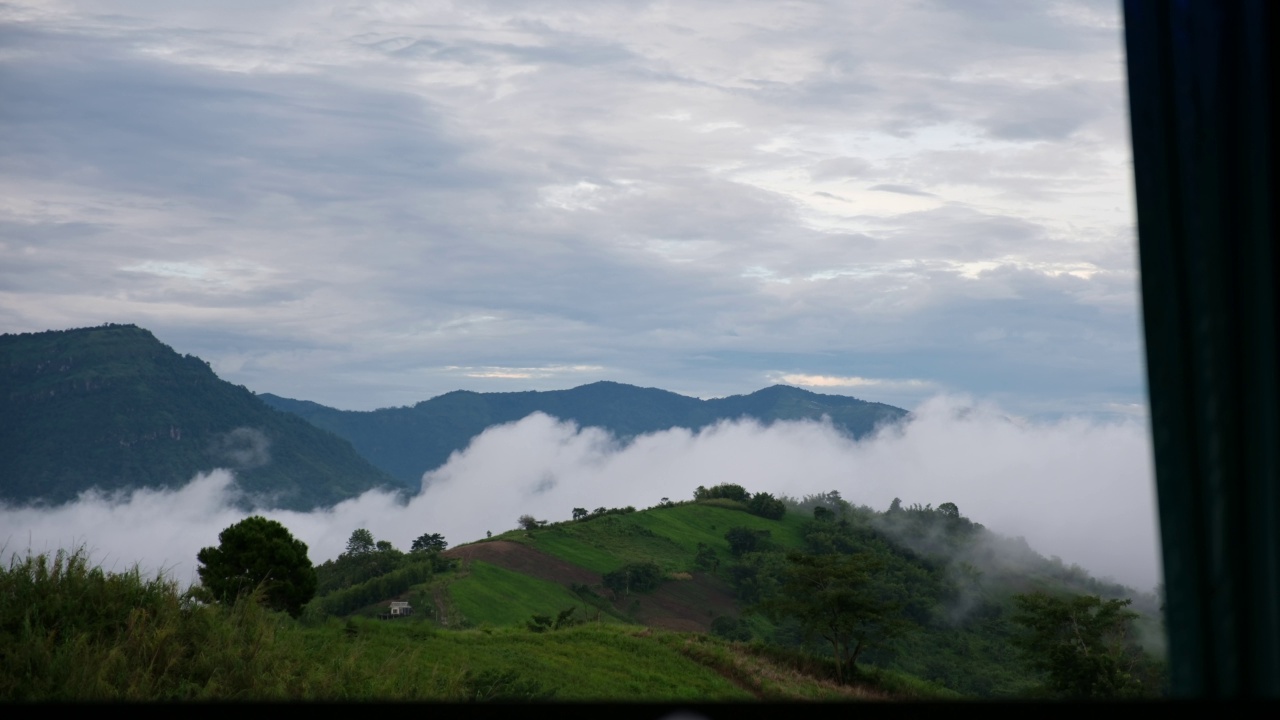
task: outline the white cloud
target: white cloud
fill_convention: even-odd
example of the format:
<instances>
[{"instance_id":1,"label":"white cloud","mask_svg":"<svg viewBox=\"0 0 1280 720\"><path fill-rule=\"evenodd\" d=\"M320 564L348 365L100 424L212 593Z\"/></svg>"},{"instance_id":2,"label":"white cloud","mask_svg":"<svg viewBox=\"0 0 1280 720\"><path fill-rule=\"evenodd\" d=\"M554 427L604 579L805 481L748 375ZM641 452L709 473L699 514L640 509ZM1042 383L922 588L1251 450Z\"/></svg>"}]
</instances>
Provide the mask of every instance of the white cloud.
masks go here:
<instances>
[{"instance_id":1,"label":"white cloud","mask_svg":"<svg viewBox=\"0 0 1280 720\"><path fill-rule=\"evenodd\" d=\"M1005 377L1038 376L1006 391L1028 404L1107 395L1103 402L1140 403L1142 392L1121 34L1115 4L1072 2L1028 5L738 2L679 8L631 3L358 5L335 1L199 5L123 1L103 2L8 3L0 33L9 62L0 131L0 332L138 321L180 350L210 359L238 384L345 407L403 405L458 388L508 390L512 378L550 383L567 375L501 369L582 365L608 368L614 380L716 396L749 391L760 376L778 367L804 367L814 375L888 377L885 365L983 395ZM994 324L1014 332L1019 324L1051 327L1035 350L964 340ZM1076 375L1057 372L1064 354L1083 363ZM469 376L421 368L481 367Z\"/></svg>"},{"instance_id":2,"label":"white cloud","mask_svg":"<svg viewBox=\"0 0 1280 720\"><path fill-rule=\"evenodd\" d=\"M800 374L791 373L775 375L775 379L783 383L805 387L836 388L842 387L855 388L871 388L884 387L918 389L925 389L930 387L934 384L924 380L914 379L897 379L869 378L854 376L836 376Z\"/></svg>"},{"instance_id":3,"label":"white cloud","mask_svg":"<svg viewBox=\"0 0 1280 720\"><path fill-rule=\"evenodd\" d=\"M1148 591L1159 579L1150 449L1144 421L1102 423L1073 418L1045 424L1011 419L998 408L937 397L919 407L909 425L855 444L825 424L779 423L765 429L753 423L724 423L695 434L679 429L642 436L623 448L600 429L581 429L540 414L488 430L424 479L425 490L402 506L390 493L370 492L326 510L307 513L264 510L308 544L314 562L337 556L353 529L363 527L405 549L421 533L440 532L454 545L513 528L521 514L557 521L570 518L572 507L652 506L663 497L688 498L696 486L734 481L752 490L797 496L837 489L850 502L884 510L896 496L908 504L955 502L965 515L1002 534L1025 537L1034 549ZM201 477L178 491L139 491L127 500L88 494L75 503L52 509L3 509L0 514L7 550L52 549L83 541L110 565L123 568L137 561L150 568L167 567L180 579L194 578L194 557L199 548L216 543L217 533L246 514L233 509L232 475L222 471Z\"/></svg>"}]
</instances>

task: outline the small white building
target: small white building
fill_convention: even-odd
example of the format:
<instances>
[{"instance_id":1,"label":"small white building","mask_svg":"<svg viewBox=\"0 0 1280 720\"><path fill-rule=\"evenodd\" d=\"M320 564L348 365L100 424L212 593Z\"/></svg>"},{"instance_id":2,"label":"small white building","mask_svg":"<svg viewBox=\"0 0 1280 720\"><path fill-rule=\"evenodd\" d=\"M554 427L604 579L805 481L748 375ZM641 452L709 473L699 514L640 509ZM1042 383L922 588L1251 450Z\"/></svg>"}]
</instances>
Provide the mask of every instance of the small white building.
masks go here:
<instances>
[{"instance_id":1,"label":"small white building","mask_svg":"<svg viewBox=\"0 0 1280 720\"><path fill-rule=\"evenodd\" d=\"M390 603L390 615L393 617L400 617L412 615L413 610L408 602L398 601L394 601Z\"/></svg>"}]
</instances>

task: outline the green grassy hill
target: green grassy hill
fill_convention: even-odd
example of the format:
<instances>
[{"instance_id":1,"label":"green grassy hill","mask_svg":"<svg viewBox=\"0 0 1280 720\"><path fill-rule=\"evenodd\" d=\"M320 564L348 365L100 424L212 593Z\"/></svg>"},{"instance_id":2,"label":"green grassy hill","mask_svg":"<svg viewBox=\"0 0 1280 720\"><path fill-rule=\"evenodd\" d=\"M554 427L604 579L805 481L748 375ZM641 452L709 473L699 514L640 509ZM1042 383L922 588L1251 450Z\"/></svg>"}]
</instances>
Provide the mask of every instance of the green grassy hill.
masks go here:
<instances>
[{"instance_id":1,"label":"green grassy hill","mask_svg":"<svg viewBox=\"0 0 1280 720\"><path fill-rule=\"evenodd\" d=\"M775 520L748 514L740 503L722 499L665 505L642 511L622 508L571 521L516 530L445 551L431 580L397 592L396 598L411 600L424 619L441 628L553 635L564 630L549 629L557 618L598 627L638 628L715 638L715 656L749 664L743 657L782 653L794 669L797 657L809 657L807 671L812 681L830 683L836 675L829 645L807 634L796 620L757 611L778 595L796 551L812 556L866 558L874 570L867 582L896 608L884 638L871 631L857 663L864 690L939 696L948 693L970 697L1025 697L1043 684L1044 674L1027 663L1018 647L1014 596L1023 593L1136 597L1130 589L1095 580L1079 569L1040 557L1021 542L1000 538L962 516L953 506L896 508L884 513L849 505L833 494L792 501L789 512ZM658 579L652 588L619 585L623 569L650 567ZM1154 599L1138 597L1143 623L1156 624ZM1157 683L1158 663L1142 666L1142 683ZM356 612L372 616L391 597ZM743 537L756 537L761 543L744 551Z\"/></svg>"},{"instance_id":2,"label":"green grassy hill","mask_svg":"<svg viewBox=\"0 0 1280 720\"><path fill-rule=\"evenodd\" d=\"M83 552L15 559L0 575L0 700L187 700L212 699L616 701L868 700L1048 697L1047 669L1022 653L1016 619L1021 591L1046 591L1044 598L1127 593L988 533L949 504L876 511L843 503L834 493L796 501L777 519L754 516L743 508L770 509L770 504L711 497L721 488L698 489L703 500L639 510L620 507L554 525L539 524L447 550L405 552L372 541L316 568L321 593L296 618L266 610L261 592L228 604L208 603L165 580L92 568ZM1122 636L1101 641L1086 635L1089 616L1072 617L1064 647L1074 654L1087 639L1090 663L1108 658L1126 663L1102 692L1146 697L1158 692L1161 668ZM855 599L850 629L861 638L856 670L837 664L827 639L806 633L802 606L824 607L829 591ZM831 569L809 595L789 590L809 566ZM374 620L393 599L411 601L416 613L393 621Z\"/></svg>"}]
</instances>

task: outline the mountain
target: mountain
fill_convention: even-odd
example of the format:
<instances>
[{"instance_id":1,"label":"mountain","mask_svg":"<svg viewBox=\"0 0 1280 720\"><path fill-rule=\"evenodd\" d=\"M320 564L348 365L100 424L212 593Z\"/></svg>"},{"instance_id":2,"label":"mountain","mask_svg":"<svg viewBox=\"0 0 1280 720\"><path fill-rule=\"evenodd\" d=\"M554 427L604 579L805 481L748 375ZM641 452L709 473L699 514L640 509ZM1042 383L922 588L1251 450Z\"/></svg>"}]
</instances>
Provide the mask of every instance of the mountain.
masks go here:
<instances>
[{"instance_id":1,"label":"mountain","mask_svg":"<svg viewBox=\"0 0 1280 720\"><path fill-rule=\"evenodd\" d=\"M240 487L250 493L270 495L280 507L303 509L332 504L374 487L396 485L395 481L362 458L348 442L293 415L270 408L246 388L220 380L203 359L178 354L147 331L133 325L108 325L72 330L0 335L0 501L65 503L92 486L112 492L136 488L173 488L187 484L196 473L221 467L235 470Z\"/></svg>"},{"instance_id":2,"label":"mountain","mask_svg":"<svg viewBox=\"0 0 1280 720\"><path fill-rule=\"evenodd\" d=\"M294 414L349 441L368 460L409 487L417 487L423 474L444 464L452 452L460 450L490 426L517 421L537 411L584 426L604 428L622 439L673 428L697 430L721 421L749 418L768 425L779 420L815 420L829 416L833 425L855 439L871 433L878 425L902 420L908 412L896 407L843 396L823 395L779 384L747 395L701 400L654 388L643 388L612 382L598 382L567 390L494 393L455 391L406 407L364 411L342 411L312 402L289 399L265 393L258 396L268 405Z\"/></svg>"}]
</instances>

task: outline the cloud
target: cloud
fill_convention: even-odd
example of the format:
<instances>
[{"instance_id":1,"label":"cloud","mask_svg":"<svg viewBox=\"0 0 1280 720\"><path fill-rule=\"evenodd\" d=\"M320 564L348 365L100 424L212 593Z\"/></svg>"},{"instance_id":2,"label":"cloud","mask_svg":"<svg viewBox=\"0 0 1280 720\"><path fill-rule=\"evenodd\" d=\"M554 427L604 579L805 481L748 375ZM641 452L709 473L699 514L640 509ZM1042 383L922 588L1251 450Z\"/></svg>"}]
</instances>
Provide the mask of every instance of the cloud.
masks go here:
<instances>
[{"instance_id":1,"label":"cloud","mask_svg":"<svg viewBox=\"0 0 1280 720\"><path fill-rule=\"evenodd\" d=\"M806 387L820 387L824 388L843 387L902 387L916 389L929 388L932 384L926 381L913 379L893 379L869 378L854 376L835 376L796 374L778 374L777 379L783 383Z\"/></svg>"},{"instance_id":2,"label":"cloud","mask_svg":"<svg viewBox=\"0 0 1280 720\"><path fill-rule=\"evenodd\" d=\"M260 430L247 427L239 427L216 437L212 442L209 452L215 462L226 463L228 467L238 470L250 469L266 465L271 462L270 447L270 439Z\"/></svg>"},{"instance_id":3,"label":"cloud","mask_svg":"<svg viewBox=\"0 0 1280 720\"><path fill-rule=\"evenodd\" d=\"M883 183L872 186L868 189L876 191L888 192L925 197L936 197L935 194L920 190L909 186L889 183Z\"/></svg>"},{"instance_id":4,"label":"cloud","mask_svg":"<svg viewBox=\"0 0 1280 720\"><path fill-rule=\"evenodd\" d=\"M1029 406L1141 402L1143 393L1121 34L1116 5L1072 1L1011 9L987 3L842 4L712 3L672 15L650 4L596 3L589 8L491 3L356 6L325 0L200 8L124 0L7 3L0 38L6 56L0 136L0 332L137 322L182 352L203 356L236 384L352 409L404 405L452 390L507 390L514 378L537 390L563 387L575 374L526 369L601 366L613 380L710 396L748 392L779 366L833 376L912 377ZM1007 329L1004 343L968 339L992 324ZM1065 267L1082 281L1069 285L1033 274ZM1046 340L1009 351L1039 325ZM1058 372L1064 355L1081 364L1076 373ZM915 401L883 386L887 403ZM1015 387L991 389L1008 376L1027 378Z\"/></svg>"},{"instance_id":5,"label":"cloud","mask_svg":"<svg viewBox=\"0 0 1280 720\"><path fill-rule=\"evenodd\" d=\"M589 374L598 374L605 370L602 366L594 365L576 365L570 366L554 365L541 367L471 367L449 366L442 369L447 372L454 372L469 378L529 379L557 377L566 375Z\"/></svg>"},{"instance_id":6,"label":"cloud","mask_svg":"<svg viewBox=\"0 0 1280 720\"><path fill-rule=\"evenodd\" d=\"M829 426L817 423L779 423L767 428L749 422L723 423L696 433L678 429L642 436L623 446L602 430L577 427L540 414L487 430L442 467L424 476L424 491L402 505L395 495L373 491L329 509L306 513L266 510L259 512L280 521L308 545L315 563L338 555L353 530L363 527L403 549L422 533L440 532L454 545L513 528L521 514L554 521L569 519L573 507L653 506L663 497L688 498L696 486L735 481L753 490L795 496L837 490L849 501L884 510L896 496L908 504L955 502L963 514L1004 535L1023 536L1036 550L1147 591L1159 580L1150 448L1144 421L1101 422L1072 418L1051 422L1023 421L996 407L940 396L916 408L910 424L859 442L850 441ZM231 504L237 499L232 474L219 470L174 491L138 491L129 496L83 495L78 502L51 509L9 508L0 511L6 550L51 549L82 541L110 566L127 567L136 561L149 568L168 567L179 580L194 579L194 557L199 548L216 543L217 533L245 515Z\"/></svg>"}]
</instances>

